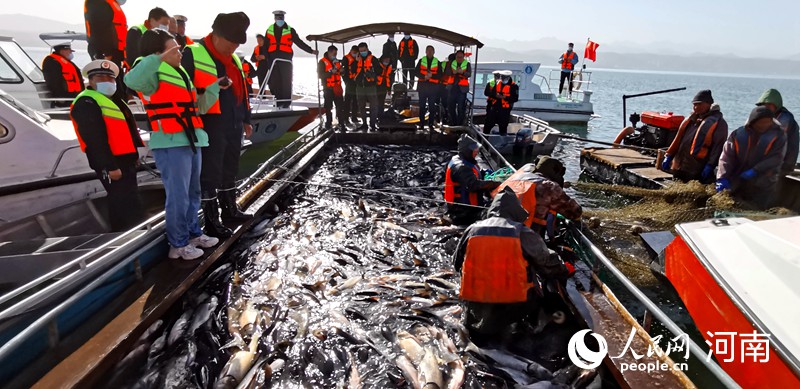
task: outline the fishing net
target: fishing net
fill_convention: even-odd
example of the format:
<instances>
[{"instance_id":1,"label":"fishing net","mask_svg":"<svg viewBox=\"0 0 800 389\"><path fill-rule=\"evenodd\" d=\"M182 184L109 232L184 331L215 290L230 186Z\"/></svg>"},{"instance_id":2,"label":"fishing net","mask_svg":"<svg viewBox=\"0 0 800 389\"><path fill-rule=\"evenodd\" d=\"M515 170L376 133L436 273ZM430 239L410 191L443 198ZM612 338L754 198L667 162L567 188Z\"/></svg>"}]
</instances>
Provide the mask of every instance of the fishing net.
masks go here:
<instances>
[{"instance_id":1,"label":"fishing net","mask_svg":"<svg viewBox=\"0 0 800 389\"><path fill-rule=\"evenodd\" d=\"M488 174L483 178L486 180L496 181L499 182L503 182L509 177L514 174L514 170L508 167L504 167L492 173Z\"/></svg>"}]
</instances>

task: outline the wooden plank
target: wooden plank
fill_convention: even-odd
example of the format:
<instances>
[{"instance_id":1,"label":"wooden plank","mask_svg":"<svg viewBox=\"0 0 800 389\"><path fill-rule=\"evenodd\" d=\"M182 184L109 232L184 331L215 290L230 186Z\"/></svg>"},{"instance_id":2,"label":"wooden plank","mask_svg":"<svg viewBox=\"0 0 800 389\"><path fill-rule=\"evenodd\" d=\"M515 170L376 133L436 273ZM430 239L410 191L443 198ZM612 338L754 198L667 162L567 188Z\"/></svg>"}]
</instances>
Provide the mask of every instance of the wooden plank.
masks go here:
<instances>
[{"instance_id":1,"label":"wooden plank","mask_svg":"<svg viewBox=\"0 0 800 389\"><path fill-rule=\"evenodd\" d=\"M673 179L673 174L669 173L663 171L651 166L652 167L632 168L627 169L633 173L648 179L656 181L670 180Z\"/></svg>"},{"instance_id":2,"label":"wooden plank","mask_svg":"<svg viewBox=\"0 0 800 389\"><path fill-rule=\"evenodd\" d=\"M655 157L644 155L634 150L619 148L605 148L597 149L591 148L582 150L583 156L611 166L615 168L623 168L632 165L653 165L655 161Z\"/></svg>"}]
</instances>

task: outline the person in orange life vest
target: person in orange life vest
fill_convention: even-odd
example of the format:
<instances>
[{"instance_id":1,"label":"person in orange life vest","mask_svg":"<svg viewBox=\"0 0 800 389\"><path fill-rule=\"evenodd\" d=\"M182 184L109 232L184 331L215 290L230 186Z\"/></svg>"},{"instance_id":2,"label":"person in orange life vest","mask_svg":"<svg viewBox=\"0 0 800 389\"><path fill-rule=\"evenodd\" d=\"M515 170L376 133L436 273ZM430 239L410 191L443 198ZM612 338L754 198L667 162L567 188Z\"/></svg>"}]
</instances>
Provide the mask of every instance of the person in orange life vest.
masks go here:
<instances>
[{"instance_id":1,"label":"person in orange life vest","mask_svg":"<svg viewBox=\"0 0 800 389\"><path fill-rule=\"evenodd\" d=\"M218 14L212 25L212 32L204 38L189 46L184 51L181 63L198 91L198 95L203 95L211 84L218 83L221 89L214 105L201 115L203 126L209 137L209 146L202 152L202 169L201 173L202 207L205 217L206 234L220 238L227 238L233 232L220 221L220 216L225 223L240 224L250 219L252 215L242 213L236 202L236 181L242 144L242 135L248 137L252 134L251 113L245 78L235 53L236 49L247 40L246 31L250 23L249 17L241 11L236 13Z\"/></svg>"},{"instance_id":2,"label":"person in orange life vest","mask_svg":"<svg viewBox=\"0 0 800 389\"><path fill-rule=\"evenodd\" d=\"M786 148L786 136L779 124L774 118L774 113L764 106L757 106L752 110L745 126L739 128L731 133L724 145L719 164L716 187L718 192L729 189L734 198L746 202L758 209L767 209L772 207L776 198L779 175Z\"/></svg>"},{"instance_id":3,"label":"person in orange life vest","mask_svg":"<svg viewBox=\"0 0 800 389\"><path fill-rule=\"evenodd\" d=\"M182 53L179 45L172 34L160 29L154 29L144 32L140 45L142 55L125 76L125 81L129 88L138 92L148 116L151 131L149 145L161 175L166 195L165 209L167 239L170 245L168 257L190 260L203 256L202 248L214 247L220 240L205 235L200 228L198 214L201 202L201 192L200 177L202 148L208 146L208 135L203 129L199 114L214 104L220 86L209 86L199 101L190 77L181 66Z\"/></svg>"},{"instance_id":4,"label":"person in orange life vest","mask_svg":"<svg viewBox=\"0 0 800 389\"><path fill-rule=\"evenodd\" d=\"M255 68L250 62L245 59L244 53L240 51L236 51L235 55L238 57L242 65L242 70L244 74L248 92L249 96L254 94L253 87L253 78L256 74Z\"/></svg>"},{"instance_id":5,"label":"person in orange life vest","mask_svg":"<svg viewBox=\"0 0 800 389\"><path fill-rule=\"evenodd\" d=\"M380 68L376 83L377 83L377 105L380 109L379 116L382 115L385 107L386 95L390 93L394 78L394 71L395 69L393 64L392 59L390 55L385 54L381 56L379 64Z\"/></svg>"},{"instance_id":6,"label":"person in orange life vest","mask_svg":"<svg viewBox=\"0 0 800 389\"><path fill-rule=\"evenodd\" d=\"M501 70L496 70L492 72L494 78L487 82L484 92L484 96L486 96L486 112L488 116L492 103L496 100L495 98L496 94L495 90L497 83L501 83Z\"/></svg>"},{"instance_id":7,"label":"person in orange life vest","mask_svg":"<svg viewBox=\"0 0 800 389\"><path fill-rule=\"evenodd\" d=\"M265 81L269 68L267 61L265 42L265 37L261 33L256 35L257 44L249 60L255 65L258 87L260 87Z\"/></svg>"},{"instance_id":8,"label":"person in orange life vest","mask_svg":"<svg viewBox=\"0 0 800 389\"><path fill-rule=\"evenodd\" d=\"M194 43L192 39L186 35L186 23L189 19L185 16L181 15L175 15L174 18L176 21L176 30L175 39L179 46L182 51L186 46Z\"/></svg>"},{"instance_id":9,"label":"person in orange life vest","mask_svg":"<svg viewBox=\"0 0 800 389\"><path fill-rule=\"evenodd\" d=\"M125 4L125 0L86 0L84 4L84 14L89 56L93 59L99 59L103 58L111 61L121 68L125 59L125 51L128 26L126 17L121 7Z\"/></svg>"},{"instance_id":10,"label":"person in orange life vest","mask_svg":"<svg viewBox=\"0 0 800 389\"><path fill-rule=\"evenodd\" d=\"M568 80L568 86L569 94L571 95L573 88L572 82L573 78L573 72L575 65L579 62L578 55L573 50L574 44L569 42L567 51L560 56L558 63L561 64L561 74L559 86L559 95L563 94L563 88L565 80Z\"/></svg>"},{"instance_id":11,"label":"person in orange life vest","mask_svg":"<svg viewBox=\"0 0 800 389\"><path fill-rule=\"evenodd\" d=\"M95 60L84 66L83 71L89 82L89 87L77 96L70 109L70 114L81 148L86 154L89 165L96 173L107 193L109 222L113 231L124 231L143 221L144 214L138 192L137 178L138 152L137 148L144 146L139 134L134 117L125 101L115 96L117 84L116 78L119 74L119 68L110 60Z\"/></svg>"},{"instance_id":12,"label":"person in orange life vest","mask_svg":"<svg viewBox=\"0 0 800 389\"><path fill-rule=\"evenodd\" d=\"M169 31L170 18L169 14L163 9L159 7L149 10L148 18L143 24L132 26L127 33L125 57L128 65L132 65L137 58L140 57L140 44L141 38L145 31L150 29L159 28L166 31Z\"/></svg>"},{"instance_id":13,"label":"person in orange life vest","mask_svg":"<svg viewBox=\"0 0 800 389\"><path fill-rule=\"evenodd\" d=\"M525 224L537 232L544 233L546 228L553 225L555 221L553 217L554 213L558 213L569 219L578 220L582 215L582 207L563 190L565 168L559 160L543 155L536 164L529 163L523 166L514 174L508 178L494 191L493 195L508 187L514 191L520 200L523 207L529 213L529 217L525 220Z\"/></svg>"},{"instance_id":14,"label":"person in orange life vest","mask_svg":"<svg viewBox=\"0 0 800 389\"><path fill-rule=\"evenodd\" d=\"M67 107L71 105L71 101L82 91L85 89L84 80L81 74L81 70L72 62L74 50L71 49L71 44L67 42L53 46L53 53L44 58L42 65L42 70L47 88L52 98L69 99L69 101L55 101L51 102L51 107Z\"/></svg>"},{"instance_id":15,"label":"person in orange life vest","mask_svg":"<svg viewBox=\"0 0 800 389\"><path fill-rule=\"evenodd\" d=\"M507 129L514 103L518 101L519 95L519 87L511 78L513 73L508 70L500 71L501 78L500 82L496 82L493 90L489 92L489 99L487 99L487 113L483 130L484 134L489 134L494 126L498 126L500 135L507 136Z\"/></svg>"},{"instance_id":16,"label":"person in orange life vest","mask_svg":"<svg viewBox=\"0 0 800 389\"><path fill-rule=\"evenodd\" d=\"M277 107L287 107L291 106L293 73L292 65L283 61L273 62L278 58L291 61L293 57L293 51L292 46L296 45L304 51L310 54L317 55L318 51L313 49L300 38L294 29L285 23L285 12L277 10L273 12L275 23L269 27L265 34L266 42L267 67L272 67L273 69L268 81L270 92L277 98Z\"/></svg>"},{"instance_id":17,"label":"person in orange life vest","mask_svg":"<svg viewBox=\"0 0 800 389\"><path fill-rule=\"evenodd\" d=\"M342 61L343 71L342 76L342 80L345 86L344 106L345 126L352 126L354 127L358 125L358 115L357 90L355 82L355 73L350 70L356 65L356 61L359 56L359 49L358 45L352 45L348 54L345 55Z\"/></svg>"},{"instance_id":18,"label":"person in orange life vest","mask_svg":"<svg viewBox=\"0 0 800 389\"><path fill-rule=\"evenodd\" d=\"M445 174L445 185L444 198L447 203L447 212L452 218L455 224L463 225L471 223L479 219L485 203L484 196L501 183L482 179L484 175L478 164L477 158L480 146L477 141L467 135L462 135L458 141L458 154L452 157L447 166Z\"/></svg>"},{"instance_id":19,"label":"person in orange life vest","mask_svg":"<svg viewBox=\"0 0 800 389\"><path fill-rule=\"evenodd\" d=\"M449 113L450 102L449 99L454 81L454 76L451 67L452 62L457 58L455 52L448 55L448 59L440 64L441 68L442 76L440 80L440 96L438 100L439 110L439 114L441 118L441 122L444 124L451 125L451 119Z\"/></svg>"},{"instance_id":20,"label":"person in orange life vest","mask_svg":"<svg viewBox=\"0 0 800 389\"><path fill-rule=\"evenodd\" d=\"M570 264L566 264L553 252L548 249L540 235L523 224L529 214L521 205L516 195L509 187L495 196L487 212L487 218L471 225L466 229L457 246L453 258L455 269L462 273L459 297L465 305L464 323L471 335L477 335L479 342L485 336L496 335L529 315L533 318L538 318L538 301L544 297L544 283L549 280L563 279L570 276L574 270Z\"/></svg>"},{"instance_id":21,"label":"person in orange life vest","mask_svg":"<svg viewBox=\"0 0 800 389\"><path fill-rule=\"evenodd\" d=\"M382 107L378 107L377 88L376 84L379 70L379 61L372 54L365 41L358 44L359 54L355 61L350 68L350 74L354 75L353 79L355 83L358 103L358 109L362 117L362 123L358 130L366 130L377 131L377 122L378 112L382 110ZM369 103L369 127L367 127L367 117L366 104Z\"/></svg>"},{"instance_id":22,"label":"person in orange life vest","mask_svg":"<svg viewBox=\"0 0 800 389\"><path fill-rule=\"evenodd\" d=\"M335 45L330 45L327 51L319 62L317 68L317 73L323 87L324 106L326 114L326 118L325 129L332 129L333 115L332 111L335 103L338 124L340 131L344 132L346 119L344 107L342 82L343 66L341 62L337 58L338 50Z\"/></svg>"},{"instance_id":23,"label":"person in orange life vest","mask_svg":"<svg viewBox=\"0 0 800 389\"><path fill-rule=\"evenodd\" d=\"M728 135L728 126L718 105L714 104L713 96L710 90L703 90L698 92L693 100L693 112L681 125L676 136L667 150L661 166L662 170L672 172L674 177L685 182L693 180L697 180L705 184L714 182L714 171L717 165L726 139Z\"/></svg>"},{"instance_id":24,"label":"person in orange life vest","mask_svg":"<svg viewBox=\"0 0 800 389\"><path fill-rule=\"evenodd\" d=\"M398 58L401 64L403 76L403 82L407 84L408 88L412 89L414 85L414 78L416 73L413 70L415 67L416 62L420 54L420 49L418 43L413 39L409 33L404 33L404 37L398 44L397 50L398 52Z\"/></svg>"},{"instance_id":25,"label":"person in orange life vest","mask_svg":"<svg viewBox=\"0 0 800 389\"><path fill-rule=\"evenodd\" d=\"M442 76L442 65L438 59L434 57L435 49L430 45L426 47L426 55L419 60L415 69L415 73L418 78L419 110L419 122L420 129L424 129L426 112L429 113L428 118L428 125L432 131L438 118L438 101L441 94L440 89L440 80Z\"/></svg>"},{"instance_id":26,"label":"person in orange life vest","mask_svg":"<svg viewBox=\"0 0 800 389\"><path fill-rule=\"evenodd\" d=\"M471 64L465 58L465 54L463 50L457 50L455 60L450 63L448 67L453 78L453 82L448 100L449 104L448 110L451 121L450 125L464 125L466 120L466 101L469 90L469 85L472 74Z\"/></svg>"}]
</instances>

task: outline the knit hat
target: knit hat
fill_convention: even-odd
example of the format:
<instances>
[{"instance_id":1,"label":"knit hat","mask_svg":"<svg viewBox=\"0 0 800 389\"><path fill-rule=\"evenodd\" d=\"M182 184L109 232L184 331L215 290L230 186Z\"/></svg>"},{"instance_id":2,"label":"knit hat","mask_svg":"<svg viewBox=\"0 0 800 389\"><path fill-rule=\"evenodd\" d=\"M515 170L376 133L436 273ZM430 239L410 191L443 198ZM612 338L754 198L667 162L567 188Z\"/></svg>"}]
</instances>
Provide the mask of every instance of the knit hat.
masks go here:
<instances>
[{"instance_id":1,"label":"knit hat","mask_svg":"<svg viewBox=\"0 0 800 389\"><path fill-rule=\"evenodd\" d=\"M714 101L711 90L700 90L695 96L692 102L695 103L705 103L712 104L715 102Z\"/></svg>"},{"instance_id":2,"label":"knit hat","mask_svg":"<svg viewBox=\"0 0 800 389\"><path fill-rule=\"evenodd\" d=\"M768 89L763 93L755 105L760 106L769 103L773 104L779 111L783 106L782 97L779 91L775 89Z\"/></svg>"},{"instance_id":3,"label":"knit hat","mask_svg":"<svg viewBox=\"0 0 800 389\"><path fill-rule=\"evenodd\" d=\"M459 152L468 151L473 151L480 148L479 143L471 137L465 134L460 137L458 141L458 148Z\"/></svg>"},{"instance_id":4,"label":"knit hat","mask_svg":"<svg viewBox=\"0 0 800 389\"><path fill-rule=\"evenodd\" d=\"M212 25L212 32L216 35L234 43L242 44L246 43L247 37L246 32L250 24L250 21L247 15L243 12L235 12L237 13L218 14Z\"/></svg>"},{"instance_id":5,"label":"knit hat","mask_svg":"<svg viewBox=\"0 0 800 389\"><path fill-rule=\"evenodd\" d=\"M764 118L774 118L774 113L765 106L756 106L751 112L747 121L746 126L750 126L757 121Z\"/></svg>"},{"instance_id":6,"label":"knit hat","mask_svg":"<svg viewBox=\"0 0 800 389\"><path fill-rule=\"evenodd\" d=\"M535 171L548 179L555 182L561 186L564 184L564 175L566 171L564 165L557 159L547 156L541 156L538 160Z\"/></svg>"}]
</instances>

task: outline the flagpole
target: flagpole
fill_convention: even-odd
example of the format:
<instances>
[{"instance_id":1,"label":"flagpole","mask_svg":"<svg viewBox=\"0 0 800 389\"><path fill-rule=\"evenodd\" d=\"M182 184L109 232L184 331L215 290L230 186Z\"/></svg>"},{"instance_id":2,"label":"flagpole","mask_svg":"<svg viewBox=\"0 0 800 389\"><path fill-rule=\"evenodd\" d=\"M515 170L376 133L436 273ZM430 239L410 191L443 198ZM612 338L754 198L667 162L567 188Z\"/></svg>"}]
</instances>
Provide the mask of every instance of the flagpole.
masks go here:
<instances>
[{"instance_id":1,"label":"flagpole","mask_svg":"<svg viewBox=\"0 0 800 389\"><path fill-rule=\"evenodd\" d=\"M582 58L581 70L585 69L584 66L585 66L586 52L586 48L584 51L584 56ZM589 36L588 38L587 36L587 44L591 41Z\"/></svg>"}]
</instances>

